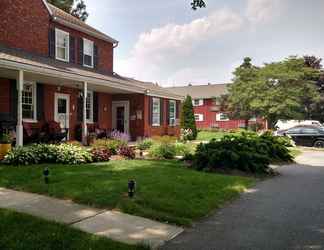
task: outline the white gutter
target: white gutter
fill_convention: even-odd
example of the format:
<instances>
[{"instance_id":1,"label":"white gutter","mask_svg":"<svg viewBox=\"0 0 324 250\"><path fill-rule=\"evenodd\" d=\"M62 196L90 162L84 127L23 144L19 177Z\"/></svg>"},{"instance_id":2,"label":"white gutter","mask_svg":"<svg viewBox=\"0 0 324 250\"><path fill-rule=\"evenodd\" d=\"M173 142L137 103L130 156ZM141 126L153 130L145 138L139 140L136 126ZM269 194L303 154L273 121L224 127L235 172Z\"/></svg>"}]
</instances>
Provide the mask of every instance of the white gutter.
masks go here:
<instances>
[{"instance_id":1,"label":"white gutter","mask_svg":"<svg viewBox=\"0 0 324 250\"><path fill-rule=\"evenodd\" d=\"M102 34L102 35L98 33L85 28L79 25L66 21L63 19L59 17L55 17L54 15L53 20L53 21L73 29L80 31L89 35L97 38L114 44L114 48L117 47L119 42L116 40L112 38L107 35Z\"/></svg>"},{"instance_id":2,"label":"white gutter","mask_svg":"<svg viewBox=\"0 0 324 250\"><path fill-rule=\"evenodd\" d=\"M46 0L42 0L43 3L48 11L50 16L53 16L53 14L49 6L48 5Z\"/></svg>"}]
</instances>

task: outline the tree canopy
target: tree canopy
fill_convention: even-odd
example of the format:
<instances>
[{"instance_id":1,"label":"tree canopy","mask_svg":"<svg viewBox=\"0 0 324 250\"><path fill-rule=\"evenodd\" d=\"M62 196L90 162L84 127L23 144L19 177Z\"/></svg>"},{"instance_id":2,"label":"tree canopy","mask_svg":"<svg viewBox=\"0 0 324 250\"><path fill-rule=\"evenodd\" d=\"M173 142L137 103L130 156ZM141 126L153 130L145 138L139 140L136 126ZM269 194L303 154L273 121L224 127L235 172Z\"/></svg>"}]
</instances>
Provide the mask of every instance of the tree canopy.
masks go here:
<instances>
[{"instance_id":1,"label":"tree canopy","mask_svg":"<svg viewBox=\"0 0 324 250\"><path fill-rule=\"evenodd\" d=\"M317 104L320 100L320 96L316 82L319 76L318 62L313 60L313 67L309 66L305 59L300 57L292 56L282 61L270 63L258 68L252 65L250 59L246 58L241 66L236 69L234 73L234 81L229 90L229 95L228 99L230 110L234 116L245 120L253 116L259 116L267 119L269 126L273 127L275 123L278 119L307 119L311 118Z\"/></svg>"},{"instance_id":2,"label":"tree canopy","mask_svg":"<svg viewBox=\"0 0 324 250\"><path fill-rule=\"evenodd\" d=\"M180 124L182 129L191 129L192 133L192 135L187 139L192 140L196 139L197 135L197 131L194 113L193 109L192 98L188 94L182 106Z\"/></svg>"},{"instance_id":3,"label":"tree canopy","mask_svg":"<svg viewBox=\"0 0 324 250\"><path fill-rule=\"evenodd\" d=\"M87 11L86 10L86 6L84 2L84 0L48 0L48 2L65 11L65 12L69 13L83 21L86 21L89 15Z\"/></svg>"}]
</instances>

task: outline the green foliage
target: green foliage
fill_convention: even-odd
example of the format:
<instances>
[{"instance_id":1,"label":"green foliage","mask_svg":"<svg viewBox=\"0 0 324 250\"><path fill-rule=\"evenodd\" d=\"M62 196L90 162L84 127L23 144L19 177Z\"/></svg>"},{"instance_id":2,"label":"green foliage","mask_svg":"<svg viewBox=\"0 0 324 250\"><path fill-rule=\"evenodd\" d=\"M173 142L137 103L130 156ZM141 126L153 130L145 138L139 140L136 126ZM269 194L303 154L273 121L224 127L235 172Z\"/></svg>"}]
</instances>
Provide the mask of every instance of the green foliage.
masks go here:
<instances>
[{"instance_id":1,"label":"green foliage","mask_svg":"<svg viewBox=\"0 0 324 250\"><path fill-rule=\"evenodd\" d=\"M55 6L72 15L78 18L83 21L86 21L89 15L86 10L86 6L84 2L84 0L47 0L49 3Z\"/></svg>"},{"instance_id":2,"label":"green foliage","mask_svg":"<svg viewBox=\"0 0 324 250\"><path fill-rule=\"evenodd\" d=\"M195 122L195 120L191 96L188 95L185 100L182 107L181 114L181 124L180 124L182 129L187 130L185 129L189 129L192 131L192 135L187 139L191 140L195 140L197 136L196 120Z\"/></svg>"},{"instance_id":3,"label":"green foliage","mask_svg":"<svg viewBox=\"0 0 324 250\"><path fill-rule=\"evenodd\" d=\"M94 148L105 148L111 152L111 154L115 155L118 153L118 149L122 147L127 146L127 142L121 140L105 139L97 139L99 140L95 140L91 146Z\"/></svg>"},{"instance_id":4,"label":"green foliage","mask_svg":"<svg viewBox=\"0 0 324 250\"><path fill-rule=\"evenodd\" d=\"M201 144L197 147L196 154L194 158L194 167L199 170L230 169L236 169L247 172L254 173L267 173L269 170L269 163L275 161L287 162L292 160L289 150L286 146L287 144L277 137L272 136L270 133L266 133L260 136L251 132L249 133L243 133L240 135L227 135L219 140L213 140L206 144Z\"/></svg>"},{"instance_id":5,"label":"green foliage","mask_svg":"<svg viewBox=\"0 0 324 250\"><path fill-rule=\"evenodd\" d=\"M10 144L12 143L12 139L10 133L4 133L0 134L0 143L6 144Z\"/></svg>"},{"instance_id":6,"label":"green foliage","mask_svg":"<svg viewBox=\"0 0 324 250\"><path fill-rule=\"evenodd\" d=\"M194 150L192 145L188 143L185 143L177 142L173 145L175 146L176 155L179 156L183 156L188 155L192 153L193 153Z\"/></svg>"},{"instance_id":7,"label":"green foliage","mask_svg":"<svg viewBox=\"0 0 324 250\"><path fill-rule=\"evenodd\" d=\"M149 138L142 140L137 142L137 148L140 150L148 150L153 144L153 140Z\"/></svg>"},{"instance_id":8,"label":"green foliage","mask_svg":"<svg viewBox=\"0 0 324 250\"><path fill-rule=\"evenodd\" d=\"M17 147L13 149L7 154L5 158L4 163L12 165L27 165L45 163L73 164L80 164L85 163L92 162L92 154L84 148L68 144L53 145L51 144L35 144L29 146L21 147Z\"/></svg>"},{"instance_id":9,"label":"green foliage","mask_svg":"<svg viewBox=\"0 0 324 250\"><path fill-rule=\"evenodd\" d=\"M156 143L150 148L149 152L150 156L156 159L173 159L176 155L176 148L174 143Z\"/></svg>"}]
</instances>

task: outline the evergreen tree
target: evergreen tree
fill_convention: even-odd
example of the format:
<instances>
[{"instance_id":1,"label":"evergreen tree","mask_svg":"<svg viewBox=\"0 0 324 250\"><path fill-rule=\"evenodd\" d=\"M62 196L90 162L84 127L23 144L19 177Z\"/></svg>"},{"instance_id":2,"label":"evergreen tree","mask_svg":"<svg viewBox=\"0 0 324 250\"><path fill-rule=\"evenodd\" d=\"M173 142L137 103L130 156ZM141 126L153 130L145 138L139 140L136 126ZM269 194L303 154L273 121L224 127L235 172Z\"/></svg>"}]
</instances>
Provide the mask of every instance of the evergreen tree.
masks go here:
<instances>
[{"instance_id":1,"label":"evergreen tree","mask_svg":"<svg viewBox=\"0 0 324 250\"><path fill-rule=\"evenodd\" d=\"M71 14L76 17L85 22L87 19L89 15L87 11L86 10L86 6L84 2L84 0L79 0L79 1L76 6L72 11Z\"/></svg>"},{"instance_id":2,"label":"evergreen tree","mask_svg":"<svg viewBox=\"0 0 324 250\"><path fill-rule=\"evenodd\" d=\"M77 2L75 8L73 7L75 3L75 0L46 0L50 3L68 13L69 13L83 21L86 21L89 15L87 11L86 10L86 6L84 2L84 0L76 0Z\"/></svg>"},{"instance_id":3,"label":"evergreen tree","mask_svg":"<svg viewBox=\"0 0 324 250\"><path fill-rule=\"evenodd\" d=\"M192 131L192 136L189 138L188 139L192 140L196 139L197 135L197 131L195 118L194 116L192 100L191 96L187 95L187 96L183 104L181 114L181 120L180 124L182 129L191 129Z\"/></svg>"},{"instance_id":4,"label":"evergreen tree","mask_svg":"<svg viewBox=\"0 0 324 250\"><path fill-rule=\"evenodd\" d=\"M74 1L75 0L47 0L49 3L63 10L68 13L71 13L73 7Z\"/></svg>"}]
</instances>

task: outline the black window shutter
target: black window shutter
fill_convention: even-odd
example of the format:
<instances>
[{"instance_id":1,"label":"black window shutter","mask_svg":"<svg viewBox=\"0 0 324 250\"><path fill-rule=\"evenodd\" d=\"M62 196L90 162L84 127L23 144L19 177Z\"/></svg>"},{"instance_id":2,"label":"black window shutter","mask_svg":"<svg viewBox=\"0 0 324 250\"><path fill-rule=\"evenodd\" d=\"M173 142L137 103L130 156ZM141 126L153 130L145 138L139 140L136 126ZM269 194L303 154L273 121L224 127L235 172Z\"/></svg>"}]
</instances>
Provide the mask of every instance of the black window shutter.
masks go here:
<instances>
[{"instance_id":1,"label":"black window shutter","mask_svg":"<svg viewBox=\"0 0 324 250\"><path fill-rule=\"evenodd\" d=\"M69 52L70 55L69 56L70 63L74 63L76 62L75 57L76 51L75 46L76 48L75 43L75 37L71 36L70 37Z\"/></svg>"},{"instance_id":2,"label":"black window shutter","mask_svg":"<svg viewBox=\"0 0 324 250\"><path fill-rule=\"evenodd\" d=\"M84 49L83 38L80 38L79 41L79 64L82 65L83 65L84 55Z\"/></svg>"},{"instance_id":3,"label":"black window shutter","mask_svg":"<svg viewBox=\"0 0 324 250\"><path fill-rule=\"evenodd\" d=\"M167 106L166 104L167 109L166 112L167 116L166 114L167 124L170 125L170 102L168 99L166 102Z\"/></svg>"},{"instance_id":4,"label":"black window shutter","mask_svg":"<svg viewBox=\"0 0 324 250\"><path fill-rule=\"evenodd\" d=\"M49 55L51 58L55 58L55 54L56 42L56 37L55 30L54 28L50 28L49 31Z\"/></svg>"},{"instance_id":5,"label":"black window shutter","mask_svg":"<svg viewBox=\"0 0 324 250\"><path fill-rule=\"evenodd\" d=\"M99 114L98 113L99 109L99 105L98 94L97 92L93 92L93 122L98 122L98 118Z\"/></svg>"},{"instance_id":6,"label":"black window shutter","mask_svg":"<svg viewBox=\"0 0 324 250\"><path fill-rule=\"evenodd\" d=\"M96 69L98 68L99 60L99 50L97 45L95 43L94 45L94 68Z\"/></svg>"},{"instance_id":7,"label":"black window shutter","mask_svg":"<svg viewBox=\"0 0 324 250\"><path fill-rule=\"evenodd\" d=\"M149 97L149 113L148 117L149 121L149 125L152 125L153 121L152 123L153 115L152 116L153 108L153 98L151 97Z\"/></svg>"},{"instance_id":8,"label":"black window shutter","mask_svg":"<svg viewBox=\"0 0 324 250\"><path fill-rule=\"evenodd\" d=\"M160 125L162 126L164 122L164 99L162 98L160 98Z\"/></svg>"},{"instance_id":9,"label":"black window shutter","mask_svg":"<svg viewBox=\"0 0 324 250\"><path fill-rule=\"evenodd\" d=\"M83 99L82 97L78 97L77 102L77 118L78 122L82 122L83 120Z\"/></svg>"},{"instance_id":10,"label":"black window shutter","mask_svg":"<svg viewBox=\"0 0 324 250\"><path fill-rule=\"evenodd\" d=\"M176 101L176 119L179 119L180 115L180 108L181 102L180 101Z\"/></svg>"},{"instance_id":11,"label":"black window shutter","mask_svg":"<svg viewBox=\"0 0 324 250\"><path fill-rule=\"evenodd\" d=\"M11 117L13 120L13 121L17 122L17 105L18 97L17 84L16 80L10 80L10 101L11 99L10 105L10 109Z\"/></svg>"},{"instance_id":12,"label":"black window shutter","mask_svg":"<svg viewBox=\"0 0 324 250\"><path fill-rule=\"evenodd\" d=\"M36 93L37 91L36 97L37 95L36 102L37 100L36 106L37 110L37 120L40 121L44 120L44 89L44 85L39 83L37 83L36 88Z\"/></svg>"}]
</instances>

